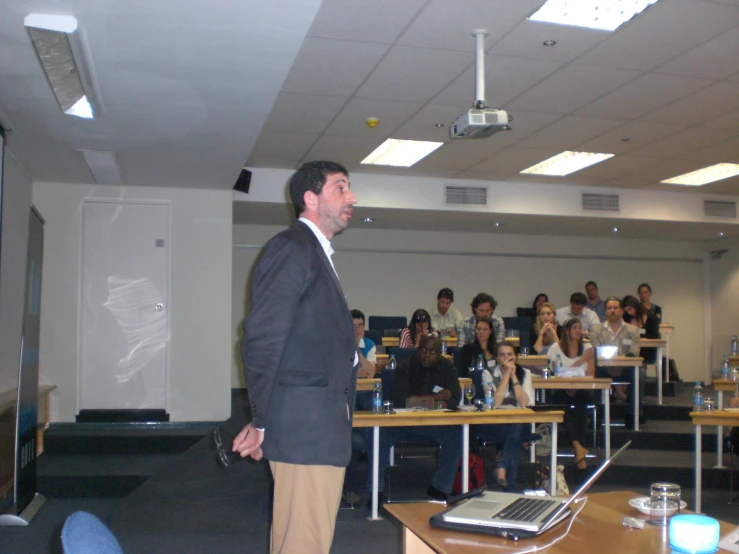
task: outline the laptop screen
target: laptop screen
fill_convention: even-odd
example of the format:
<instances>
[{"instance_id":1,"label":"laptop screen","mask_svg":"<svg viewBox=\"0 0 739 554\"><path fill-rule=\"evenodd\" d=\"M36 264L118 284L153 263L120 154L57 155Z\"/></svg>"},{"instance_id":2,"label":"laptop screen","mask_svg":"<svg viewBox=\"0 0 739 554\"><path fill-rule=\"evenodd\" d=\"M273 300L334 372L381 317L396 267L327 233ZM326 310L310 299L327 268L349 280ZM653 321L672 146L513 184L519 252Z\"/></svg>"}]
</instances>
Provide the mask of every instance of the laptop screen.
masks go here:
<instances>
[{"instance_id":1,"label":"laptop screen","mask_svg":"<svg viewBox=\"0 0 739 554\"><path fill-rule=\"evenodd\" d=\"M618 355L618 346L598 346L596 349L598 359L610 359Z\"/></svg>"}]
</instances>

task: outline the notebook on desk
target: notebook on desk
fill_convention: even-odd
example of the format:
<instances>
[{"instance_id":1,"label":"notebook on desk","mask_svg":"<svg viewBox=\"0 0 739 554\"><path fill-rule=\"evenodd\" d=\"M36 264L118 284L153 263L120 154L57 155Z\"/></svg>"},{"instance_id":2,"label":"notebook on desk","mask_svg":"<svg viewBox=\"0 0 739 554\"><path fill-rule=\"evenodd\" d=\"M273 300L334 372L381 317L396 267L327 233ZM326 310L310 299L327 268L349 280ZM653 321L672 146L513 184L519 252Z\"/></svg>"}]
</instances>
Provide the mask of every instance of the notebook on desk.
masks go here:
<instances>
[{"instance_id":1,"label":"notebook on desk","mask_svg":"<svg viewBox=\"0 0 739 554\"><path fill-rule=\"evenodd\" d=\"M571 512L570 505L583 496L590 487L606 470L630 445L631 440L598 467L571 497L541 497L518 494L488 491L462 504L451 508L431 518L431 526L457 530L478 531L503 536L515 540L537 536L568 516Z\"/></svg>"}]
</instances>

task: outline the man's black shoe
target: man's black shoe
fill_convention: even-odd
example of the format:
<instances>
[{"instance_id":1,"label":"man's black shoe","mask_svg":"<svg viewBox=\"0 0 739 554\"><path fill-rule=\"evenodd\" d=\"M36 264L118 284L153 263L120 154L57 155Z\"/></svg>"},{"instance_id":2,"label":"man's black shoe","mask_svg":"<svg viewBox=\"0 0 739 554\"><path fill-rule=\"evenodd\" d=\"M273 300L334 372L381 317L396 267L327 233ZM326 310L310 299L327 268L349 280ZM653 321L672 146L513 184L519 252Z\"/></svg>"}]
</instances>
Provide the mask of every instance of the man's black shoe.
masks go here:
<instances>
[{"instance_id":1,"label":"man's black shoe","mask_svg":"<svg viewBox=\"0 0 739 554\"><path fill-rule=\"evenodd\" d=\"M433 486L434 485L429 485L427 490L427 494L432 501L442 502L446 502L448 498L447 494Z\"/></svg>"}]
</instances>

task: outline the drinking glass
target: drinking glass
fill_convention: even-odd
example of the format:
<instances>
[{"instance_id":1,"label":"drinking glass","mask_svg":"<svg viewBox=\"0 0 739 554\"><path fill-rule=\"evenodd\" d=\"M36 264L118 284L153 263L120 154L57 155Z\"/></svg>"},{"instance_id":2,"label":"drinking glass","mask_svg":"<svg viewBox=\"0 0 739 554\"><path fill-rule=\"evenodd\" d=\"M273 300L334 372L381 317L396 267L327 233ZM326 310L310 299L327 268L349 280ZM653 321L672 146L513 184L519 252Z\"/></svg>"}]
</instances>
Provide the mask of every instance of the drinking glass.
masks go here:
<instances>
[{"instance_id":1,"label":"drinking glass","mask_svg":"<svg viewBox=\"0 0 739 554\"><path fill-rule=\"evenodd\" d=\"M659 482L651 484L650 491L650 506L653 511L652 515L660 518L658 519L647 520L649 524L659 526L667 526L668 512L680 512L681 490L680 485L673 483Z\"/></svg>"},{"instance_id":2,"label":"drinking glass","mask_svg":"<svg viewBox=\"0 0 739 554\"><path fill-rule=\"evenodd\" d=\"M474 397L475 393L475 387L473 383L468 383L464 385L464 387L463 392L465 397L468 401L468 404L472 405L472 398Z\"/></svg>"},{"instance_id":3,"label":"drinking glass","mask_svg":"<svg viewBox=\"0 0 739 554\"><path fill-rule=\"evenodd\" d=\"M522 346L520 349L520 356L525 357L527 357L529 354L529 347L525 346Z\"/></svg>"}]
</instances>

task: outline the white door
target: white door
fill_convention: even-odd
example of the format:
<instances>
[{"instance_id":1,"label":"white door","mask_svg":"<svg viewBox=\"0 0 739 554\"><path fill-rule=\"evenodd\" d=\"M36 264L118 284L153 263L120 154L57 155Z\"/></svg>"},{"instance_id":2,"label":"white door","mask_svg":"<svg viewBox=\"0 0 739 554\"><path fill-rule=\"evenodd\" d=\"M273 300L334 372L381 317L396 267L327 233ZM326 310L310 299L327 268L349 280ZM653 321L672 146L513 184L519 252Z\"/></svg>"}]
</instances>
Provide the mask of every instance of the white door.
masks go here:
<instances>
[{"instance_id":1,"label":"white door","mask_svg":"<svg viewBox=\"0 0 739 554\"><path fill-rule=\"evenodd\" d=\"M167 379L169 336L169 205L164 203L120 202L91 202L83 204L83 244L80 301L81 317L80 340L80 372L78 409L167 409Z\"/></svg>"}]
</instances>

